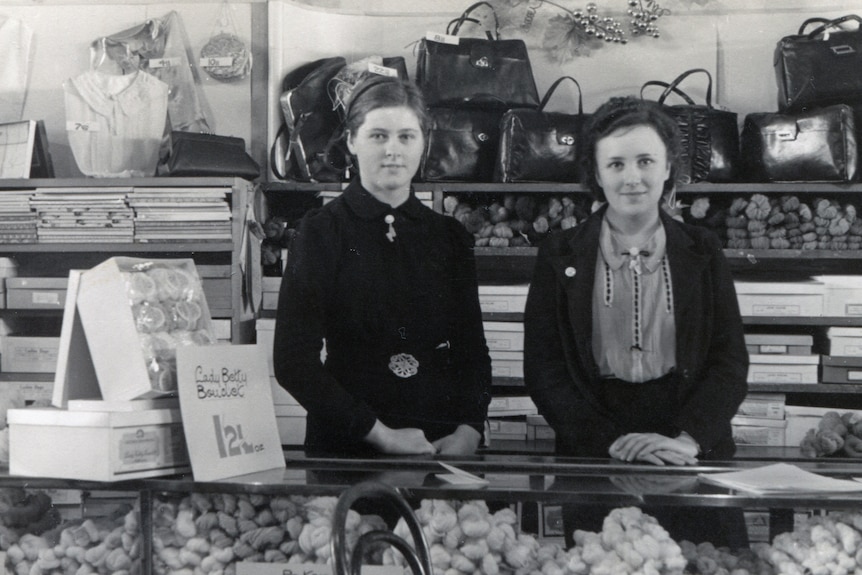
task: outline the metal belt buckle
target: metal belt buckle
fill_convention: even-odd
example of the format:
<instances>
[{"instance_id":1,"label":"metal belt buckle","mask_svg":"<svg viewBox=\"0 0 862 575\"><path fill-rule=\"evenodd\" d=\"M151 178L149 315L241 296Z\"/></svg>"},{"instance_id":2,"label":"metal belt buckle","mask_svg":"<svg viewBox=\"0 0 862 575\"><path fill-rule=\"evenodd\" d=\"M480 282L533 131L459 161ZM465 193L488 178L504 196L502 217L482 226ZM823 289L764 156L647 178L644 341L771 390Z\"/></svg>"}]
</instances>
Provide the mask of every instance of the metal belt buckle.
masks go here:
<instances>
[{"instance_id":1,"label":"metal belt buckle","mask_svg":"<svg viewBox=\"0 0 862 575\"><path fill-rule=\"evenodd\" d=\"M408 378L418 373L419 362L412 355L405 353L390 356L389 369L397 376L403 378Z\"/></svg>"}]
</instances>

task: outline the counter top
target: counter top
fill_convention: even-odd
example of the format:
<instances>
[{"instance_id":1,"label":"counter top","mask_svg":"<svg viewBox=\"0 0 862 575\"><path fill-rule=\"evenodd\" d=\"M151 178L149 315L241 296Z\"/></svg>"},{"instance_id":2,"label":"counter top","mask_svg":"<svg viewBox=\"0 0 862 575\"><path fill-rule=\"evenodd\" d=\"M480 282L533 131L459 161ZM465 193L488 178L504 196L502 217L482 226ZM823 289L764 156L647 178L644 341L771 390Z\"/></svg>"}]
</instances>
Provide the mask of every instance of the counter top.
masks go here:
<instances>
[{"instance_id":1,"label":"counter top","mask_svg":"<svg viewBox=\"0 0 862 575\"><path fill-rule=\"evenodd\" d=\"M0 486L11 485L38 488L60 487L93 490L171 492L291 494L313 496L338 495L350 486L363 481L382 481L398 489L407 498L483 499L489 501L540 501L553 504L587 502L617 505L656 505L839 509L849 507L862 507L862 486L859 492L836 494L802 494L759 496L706 484L698 479L698 474L754 468L779 462L791 463L807 471L843 479L862 478L862 461L845 458L802 459L797 448L743 446L734 460L703 462L699 465L683 467L622 463L608 459L581 459L545 455L482 453L468 457L406 457L340 458L311 455L300 450L285 450L286 468L204 482L195 481L189 474L106 483L45 478L16 477L0 471ZM441 460L488 480L488 486L471 488L449 485L436 476L447 471L438 464Z\"/></svg>"}]
</instances>

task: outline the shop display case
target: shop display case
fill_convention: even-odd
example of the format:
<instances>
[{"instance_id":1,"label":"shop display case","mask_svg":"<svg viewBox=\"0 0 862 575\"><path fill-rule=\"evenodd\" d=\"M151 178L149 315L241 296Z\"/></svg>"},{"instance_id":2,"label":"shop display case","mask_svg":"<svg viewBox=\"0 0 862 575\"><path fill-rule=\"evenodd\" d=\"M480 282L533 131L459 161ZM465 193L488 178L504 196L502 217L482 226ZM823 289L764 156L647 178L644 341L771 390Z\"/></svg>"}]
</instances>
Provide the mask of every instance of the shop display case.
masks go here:
<instances>
[{"instance_id":1,"label":"shop display case","mask_svg":"<svg viewBox=\"0 0 862 575\"><path fill-rule=\"evenodd\" d=\"M698 475L766 466L780 460L825 477L850 479L858 475L858 463L850 459L800 460L786 449L746 447L734 461L702 463L691 467L665 467L543 456L484 454L445 460L488 481L479 489L453 486L438 477L447 472L435 459L384 457L369 459L342 459L312 456L298 451L286 451L287 468L200 483L186 475L103 483L0 476L4 497L46 493L52 503L37 521L12 520L9 512L2 514L4 538L0 540L8 572L20 572L25 561L29 569L39 562L43 572L67 572L73 562L92 561L93 572L167 573L188 572L249 572L256 565L326 563L330 556L331 521L337 497L351 486L374 480L394 487L408 502L421 523L428 524L437 501L441 510L463 510L459 519L470 513L494 526L510 525L500 533L478 530L475 534L453 533L456 542L483 540L493 547L507 538L539 548L566 550L559 515L560 506L590 503L604 505L637 518L637 509L659 506L681 509L740 509L753 518L748 524L752 547L763 561L793 535L805 546L800 517L816 517L812 522L823 526L827 516L834 522L862 516L862 490L840 494L797 493L765 496L714 486L700 480ZM381 529L404 534L386 504L370 501L349 522L348 539L368 530ZM437 530L425 529L430 545L446 546L445 535L456 528L454 522L438 517ZM514 558L500 555L501 571L507 570ZM751 548L725 551L752 558ZM675 542L687 553L695 552L684 539ZM368 561L386 563L385 553L379 553ZM37 552L21 549L35 544ZM701 573L690 565L688 573Z\"/></svg>"}]
</instances>

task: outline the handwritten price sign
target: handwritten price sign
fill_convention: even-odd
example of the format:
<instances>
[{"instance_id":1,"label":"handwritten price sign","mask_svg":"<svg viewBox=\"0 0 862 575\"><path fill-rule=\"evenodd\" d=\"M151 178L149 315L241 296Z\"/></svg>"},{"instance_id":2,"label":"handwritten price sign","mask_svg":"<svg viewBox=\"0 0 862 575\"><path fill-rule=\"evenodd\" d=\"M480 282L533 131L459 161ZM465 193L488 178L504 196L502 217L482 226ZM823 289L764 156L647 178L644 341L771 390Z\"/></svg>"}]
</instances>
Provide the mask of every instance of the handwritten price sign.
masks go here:
<instances>
[{"instance_id":1,"label":"handwritten price sign","mask_svg":"<svg viewBox=\"0 0 862 575\"><path fill-rule=\"evenodd\" d=\"M257 345L214 345L210 346L186 346L177 348L177 370L181 412L194 478L199 481L213 480L272 469L283 468L285 464L276 422L266 357Z\"/></svg>"}]
</instances>

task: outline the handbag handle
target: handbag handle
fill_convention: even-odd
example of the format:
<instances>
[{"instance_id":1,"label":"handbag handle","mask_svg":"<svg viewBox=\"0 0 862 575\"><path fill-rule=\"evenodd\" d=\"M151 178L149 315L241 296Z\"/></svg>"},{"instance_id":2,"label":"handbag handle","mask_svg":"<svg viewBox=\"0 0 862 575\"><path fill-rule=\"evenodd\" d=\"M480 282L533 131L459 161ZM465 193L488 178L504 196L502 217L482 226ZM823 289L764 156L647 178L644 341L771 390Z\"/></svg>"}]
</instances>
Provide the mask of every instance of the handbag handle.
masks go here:
<instances>
[{"instance_id":1,"label":"handbag handle","mask_svg":"<svg viewBox=\"0 0 862 575\"><path fill-rule=\"evenodd\" d=\"M831 20L820 17L811 18L804 21L799 30L797 35L804 35L806 27L813 23L820 23L821 25L808 34L808 38L813 39L820 35L830 28L837 27L846 22L851 21L855 21L862 28L862 18L854 14L849 14L836 19Z\"/></svg>"},{"instance_id":2,"label":"handbag handle","mask_svg":"<svg viewBox=\"0 0 862 575\"><path fill-rule=\"evenodd\" d=\"M545 106L549 101L556 89L564 80L571 80L578 87L578 114L583 115L582 91L580 86L576 79L570 76L563 76L559 78L549 87L539 105L538 110L540 112L544 111Z\"/></svg>"},{"instance_id":3,"label":"handbag handle","mask_svg":"<svg viewBox=\"0 0 862 575\"><path fill-rule=\"evenodd\" d=\"M695 68L682 73L668 85L658 100L659 104L663 104L666 98L670 95L685 78L694 73L701 72L707 75L708 81L705 99L707 108L712 108L711 98L712 90L712 76L706 69L700 68Z\"/></svg>"},{"instance_id":4,"label":"handbag handle","mask_svg":"<svg viewBox=\"0 0 862 575\"><path fill-rule=\"evenodd\" d=\"M480 23L479 19L472 18L468 18L472 11L479 7L484 5L491 9L494 19L495 26L493 33L486 29L486 34L490 40L495 40L499 39L499 23L497 15L493 5L486 1L481 1L475 3L466 9L459 18L452 20L447 26L447 34L453 35L457 36L460 29L464 22L468 21ZM452 29L452 24L456 25Z\"/></svg>"},{"instance_id":5,"label":"handbag handle","mask_svg":"<svg viewBox=\"0 0 862 575\"><path fill-rule=\"evenodd\" d=\"M653 80L644 83L641 89L640 93L641 99L645 99L643 93L645 88L649 86L659 86L663 88L667 88L671 85L668 83L663 81ZM688 95L684 92L678 88L674 87L672 91L677 95L684 99L687 104L694 106L696 105L693 99Z\"/></svg>"}]
</instances>

